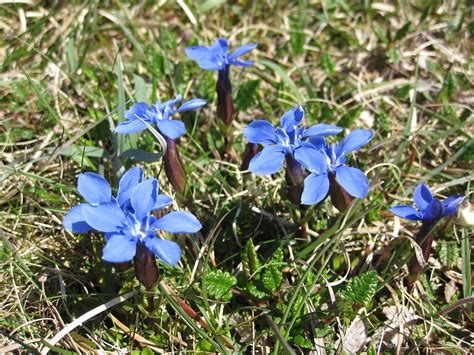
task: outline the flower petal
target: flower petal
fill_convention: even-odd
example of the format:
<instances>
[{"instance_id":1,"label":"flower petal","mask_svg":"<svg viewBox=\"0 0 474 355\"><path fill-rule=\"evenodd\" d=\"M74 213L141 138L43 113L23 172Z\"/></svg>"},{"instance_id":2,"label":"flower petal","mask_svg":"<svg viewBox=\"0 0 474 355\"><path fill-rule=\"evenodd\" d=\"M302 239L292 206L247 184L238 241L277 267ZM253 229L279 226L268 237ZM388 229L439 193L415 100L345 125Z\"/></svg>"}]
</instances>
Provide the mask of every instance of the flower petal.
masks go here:
<instances>
[{"instance_id":1,"label":"flower petal","mask_svg":"<svg viewBox=\"0 0 474 355\"><path fill-rule=\"evenodd\" d=\"M280 120L281 124L286 133L294 131L299 124L300 124L304 117L304 109L300 106L295 106L284 114L283 115Z\"/></svg>"},{"instance_id":2,"label":"flower petal","mask_svg":"<svg viewBox=\"0 0 474 355\"><path fill-rule=\"evenodd\" d=\"M244 129L243 133L245 137L250 143L267 144L276 144L277 140L275 134L275 130L272 124L264 120L255 120L246 127Z\"/></svg>"},{"instance_id":3,"label":"flower petal","mask_svg":"<svg viewBox=\"0 0 474 355\"><path fill-rule=\"evenodd\" d=\"M155 204L157 200L158 192L158 183L157 179L154 178L143 181L134 187L131 193L131 199L130 197L131 204L135 212L135 215L138 220L141 221L152 211Z\"/></svg>"},{"instance_id":4,"label":"flower petal","mask_svg":"<svg viewBox=\"0 0 474 355\"><path fill-rule=\"evenodd\" d=\"M144 102L140 102L131 106L125 113L125 118L128 120L135 120L137 116L143 119L145 119L147 115L147 112L149 108L148 104Z\"/></svg>"},{"instance_id":5,"label":"flower petal","mask_svg":"<svg viewBox=\"0 0 474 355\"><path fill-rule=\"evenodd\" d=\"M207 104L207 100L199 98L195 99L193 99L186 102L179 108L176 111L176 112L180 112L194 110L203 106Z\"/></svg>"},{"instance_id":6,"label":"flower petal","mask_svg":"<svg viewBox=\"0 0 474 355\"><path fill-rule=\"evenodd\" d=\"M85 200L90 203L110 202L112 196L111 192L111 188L108 182L101 176L97 174L89 172L79 174L78 183L78 191Z\"/></svg>"},{"instance_id":7,"label":"flower petal","mask_svg":"<svg viewBox=\"0 0 474 355\"><path fill-rule=\"evenodd\" d=\"M255 43L248 43L250 44L243 45L237 48L233 53L229 55L229 60L235 59L249 52L257 47L257 44Z\"/></svg>"},{"instance_id":8,"label":"flower petal","mask_svg":"<svg viewBox=\"0 0 474 355\"><path fill-rule=\"evenodd\" d=\"M245 67L249 67L253 65L254 63L253 61L249 60L238 60L232 59L234 60L229 61L229 64L237 66Z\"/></svg>"},{"instance_id":9,"label":"flower petal","mask_svg":"<svg viewBox=\"0 0 474 355\"><path fill-rule=\"evenodd\" d=\"M192 214L188 212L176 211L168 214L154 221L150 227L152 229L158 229L163 230L167 232L174 233L194 233L200 230L202 226L198 219Z\"/></svg>"},{"instance_id":10,"label":"flower petal","mask_svg":"<svg viewBox=\"0 0 474 355\"><path fill-rule=\"evenodd\" d=\"M451 215L454 214L457 210L459 206L463 201L464 197L460 195L455 195L449 197L443 201L442 200L443 210L443 216L446 217Z\"/></svg>"},{"instance_id":11,"label":"flower petal","mask_svg":"<svg viewBox=\"0 0 474 355\"><path fill-rule=\"evenodd\" d=\"M130 236L119 234L113 234L108 236L107 242L104 248L102 257L105 261L114 263L118 263L127 262L133 259L136 253L136 247L137 239Z\"/></svg>"},{"instance_id":12,"label":"flower petal","mask_svg":"<svg viewBox=\"0 0 474 355\"><path fill-rule=\"evenodd\" d=\"M305 168L313 173L322 174L326 173L328 169L327 164L327 157L320 150L308 145L303 145L295 150L294 156L296 160L300 162Z\"/></svg>"},{"instance_id":13,"label":"flower petal","mask_svg":"<svg viewBox=\"0 0 474 355\"><path fill-rule=\"evenodd\" d=\"M211 59L205 59L198 62L198 64L202 69L212 71L220 70L224 68L225 64L225 63L222 62L215 58Z\"/></svg>"},{"instance_id":14,"label":"flower petal","mask_svg":"<svg viewBox=\"0 0 474 355\"><path fill-rule=\"evenodd\" d=\"M122 134L130 134L140 132L146 129L147 128L144 123L140 121L141 120L135 118L135 119L127 121L120 122L115 129L115 133ZM152 121L144 120L150 124L152 123L150 122Z\"/></svg>"},{"instance_id":15,"label":"flower petal","mask_svg":"<svg viewBox=\"0 0 474 355\"><path fill-rule=\"evenodd\" d=\"M88 225L83 216L82 210L85 204L79 204L71 209L64 218L63 223L64 227L69 231L75 233L85 233L92 229L92 227Z\"/></svg>"},{"instance_id":16,"label":"flower petal","mask_svg":"<svg viewBox=\"0 0 474 355\"><path fill-rule=\"evenodd\" d=\"M344 140L342 144L341 150L344 154L355 150L366 144L371 140L373 136L373 132L370 130L356 129L351 132Z\"/></svg>"},{"instance_id":17,"label":"flower petal","mask_svg":"<svg viewBox=\"0 0 474 355\"><path fill-rule=\"evenodd\" d=\"M172 241L166 240L161 239L153 236L147 236L144 240L145 247L154 253L158 257L168 264L174 266L180 261L181 257L181 249L177 243Z\"/></svg>"},{"instance_id":18,"label":"flower petal","mask_svg":"<svg viewBox=\"0 0 474 355\"><path fill-rule=\"evenodd\" d=\"M416 188L414 192L414 201L419 210L424 210L433 199L433 196L431 192L427 186L423 184L419 184Z\"/></svg>"},{"instance_id":19,"label":"flower petal","mask_svg":"<svg viewBox=\"0 0 474 355\"><path fill-rule=\"evenodd\" d=\"M159 194L157 197L156 201L152 209L152 211L164 208L165 207L166 207L173 202L173 199L168 196L163 194Z\"/></svg>"},{"instance_id":20,"label":"flower petal","mask_svg":"<svg viewBox=\"0 0 474 355\"><path fill-rule=\"evenodd\" d=\"M228 51L228 42L226 38L220 38L214 42L210 48L211 52L215 55L222 56L226 55Z\"/></svg>"},{"instance_id":21,"label":"flower petal","mask_svg":"<svg viewBox=\"0 0 474 355\"><path fill-rule=\"evenodd\" d=\"M280 145L275 145L271 146L265 146L263 150L253 157L249 164L249 170L254 173L258 175L269 175L274 173L278 171L282 168L284 159L285 157L285 153Z\"/></svg>"},{"instance_id":22,"label":"flower petal","mask_svg":"<svg viewBox=\"0 0 474 355\"><path fill-rule=\"evenodd\" d=\"M185 49L185 51L186 55L191 59L196 61L199 62L203 60L211 60L214 54L212 52L208 47L202 46L192 46Z\"/></svg>"},{"instance_id":23,"label":"flower petal","mask_svg":"<svg viewBox=\"0 0 474 355\"><path fill-rule=\"evenodd\" d=\"M336 174L336 179L343 189L352 196L358 198L363 198L368 195L369 184L368 180L364 173L361 170L343 165L335 168Z\"/></svg>"},{"instance_id":24,"label":"flower petal","mask_svg":"<svg viewBox=\"0 0 474 355\"><path fill-rule=\"evenodd\" d=\"M423 221L434 221L439 219L443 217L443 206L441 202L437 199L434 198L427 206L423 211L422 213L422 217Z\"/></svg>"},{"instance_id":25,"label":"flower petal","mask_svg":"<svg viewBox=\"0 0 474 355\"><path fill-rule=\"evenodd\" d=\"M304 131L303 136L303 137L320 136L336 135L342 132L343 128L337 126L326 124L318 124L310 127Z\"/></svg>"},{"instance_id":26,"label":"flower petal","mask_svg":"<svg viewBox=\"0 0 474 355\"><path fill-rule=\"evenodd\" d=\"M185 125L182 121L176 120L164 119L163 120L159 120L156 124L161 133L167 137L174 140L182 136L186 131Z\"/></svg>"},{"instance_id":27,"label":"flower petal","mask_svg":"<svg viewBox=\"0 0 474 355\"><path fill-rule=\"evenodd\" d=\"M88 204L83 207L83 212L84 220L93 228L98 231L107 233L112 232L116 232L121 230L126 219L125 215L121 208L114 202L109 202L105 203L102 203L98 205L90 205Z\"/></svg>"},{"instance_id":28,"label":"flower petal","mask_svg":"<svg viewBox=\"0 0 474 355\"><path fill-rule=\"evenodd\" d=\"M304 187L301 198L301 203L305 205L311 205L316 204L323 200L327 196L329 189L329 179L327 174L323 174L319 175L312 172L304 181Z\"/></svg>"},{"instance_id":29,"label":"flower petal","mask_svg":"<svg viewBox=\"0 0 474 355\"><path fill-rule=\"evenodd\" d=\"M390 207L390 212L399 217L402 218L410 220L417 221L422 219L420 214L414 207L406 205L398 205L400 206L395 206L391 208Z\"/></svg>"},{"instance_id":30,"label":"flower petal","mask_svg":"<svg viewBox=\"0 0 474 355\"><path fill-rule=\"evenodd\" d=\"M117 200L119 204L122 208L126 208L132 192L133 188L141 182L142 182L144 173L141 167L135 166L123 174L120 180L118 189Z\"/></svg>"}]
</instances>

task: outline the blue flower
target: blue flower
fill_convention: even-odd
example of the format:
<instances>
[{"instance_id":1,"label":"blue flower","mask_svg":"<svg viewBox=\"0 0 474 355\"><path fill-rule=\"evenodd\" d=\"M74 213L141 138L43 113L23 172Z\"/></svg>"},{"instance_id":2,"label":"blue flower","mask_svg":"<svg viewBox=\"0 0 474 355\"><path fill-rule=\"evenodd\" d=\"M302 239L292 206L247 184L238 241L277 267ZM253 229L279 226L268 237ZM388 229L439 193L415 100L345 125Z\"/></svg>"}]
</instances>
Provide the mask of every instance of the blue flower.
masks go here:
<instances>
[{"instance_id":1,"label":"blue flower","mask_svg":"<svg viewBox=\"0 0 474 355\"><path fill-rule=\"evenodd\" d=\"M263 150L259 153L250 161L249 170L258 175L269 175L278 171L282 168L284 159L288 155L292 157L298 147L310 144L302 139L309 137L321 140L323 136L339 134L343 129L336 126L324 124L319 124L312 126L307 129L303 126L299 127L304 117L304 109L300 106L296 106L281 116L281 127L276 128L265 120L257 120L249 124L244 130L243 134L249 142L264 145Z\"/></svg>"},{"instance_id":2,"label":"blue flower","mask_svg":"<svg viewBox=\"0 0 474 355\"><path fill-rule=\"evenodd\" d=\"M398 217L410 220L428 222L434 222L442 218L454 214L459 206L463 201L463 196L459 195L453 195L442 201L439 200L433 196L429 188L423 184L419 184L414 191L414 201L417 208L409 205L401 205L393 207L389 210Z\"/></svg>"},{"instance_id":3,"label":"blue flower","mask_svg":"<svg viewBox=\"0 0 474 355\"><path fill-rule=\"evenodd\" d=\"M144 121L151 125L156 125L160 132L167 137L174 140L182 136L186 131L184 123L178 120L171 120L173 115L180 112L194 110L205 105L207 101L203 99L193 99L184 103L177 109L174 107L183 100L180 94L174 99L162 103L159 99L155 105L148 106L148 104L141 102L134 104L125 114L126 121L119 123L115 131L120 134L127 134L139 132L147 128L137 117L138 116Z\"/></svg>"},{"instance_id":4,"label":"blue flower","mask_svg":"<svg viewBox=\"0 0 474 355\"><path fill-rule=\"evenodd\" d=\"M350 195L357 198L364 198L368 193L368 179L362 171L356 168L349 167L345 164L346 160L345 155L355 150L368 143L373 138L373 131L358 129L353 131L344 139L342 143L336 143L328 146L325 142L318 137L309 139L312 145L306 144L295 151L295 157L311 174L305 178L301 203L309 205L316 204L324 199L328 193L330 184L330 174L334 177L337 183Z\"/></svg>"},{"instance_id":5,"label":"blue flower","mask_svg":"<svg viewBox=\"0 0 474 355\"><path fill-rule=\"evenodd\" d=\"M246 67L252 66L253 62L249 60L238 60L237 58L247 53L256 48L257 44L253 43L248 44L238 47L232 54L228 54L229 48L228 42L226 38L221 38L213 43L211 47L199 46L192 46L186 49L186 55L193 60L195 60L202 69L213 71L219 71L227 69L231 65Z\"/></svg>"},{"instance_id":6,"label":"blue flower","mask_svg":"<svg viewBox=\"0 0 474 355\"><path fill-rule=\"evenodd\" d=\"M194 233L201 229L201 225L195 216L187 212L171 212L160 218L156 218L150 214L152 211L161 209L171 204L172 198L158 193L158 181L154 178L144 180L142 168L134 167L126 172L120 180L117 197L112 196L111 187L105 179L97 174L88 172L79 175L78 184L78 191L87 202L77 205L68 212L64 219L63 224L67 230L76 233L84 233L93 229L104 233L107 241L103 251L103 259L109 262L120 263L132 260L136 253L137 243L141 243L167 264L174 265L179 262L181 255L181 250L178 244L172 241L160 239L156 235L156 229L172 233Z\"/></svg>"}]
</instances>

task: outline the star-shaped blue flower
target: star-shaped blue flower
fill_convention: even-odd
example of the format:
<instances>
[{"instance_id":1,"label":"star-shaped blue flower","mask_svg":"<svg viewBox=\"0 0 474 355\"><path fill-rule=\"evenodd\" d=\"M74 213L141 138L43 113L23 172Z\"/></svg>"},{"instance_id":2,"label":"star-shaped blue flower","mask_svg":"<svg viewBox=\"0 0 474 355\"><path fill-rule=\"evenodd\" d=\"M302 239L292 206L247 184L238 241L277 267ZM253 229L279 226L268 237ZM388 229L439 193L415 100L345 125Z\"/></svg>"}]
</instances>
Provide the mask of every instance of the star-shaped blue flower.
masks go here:
<instances>
[{"instance_id":1,"label":"star-shaped blue flower","mask_svg":"<svg viewBox=\"0 0 474 355\"><path fill-rule=\"evenodd\" d=\"M239 47L231 54L229 54L229 47L227 39L223 38L220 38L209 47L201 46L192 46L186 49L186 55L193 60L195 60L202 69L213 71L217 71L226 70L231 65L246 67L252 66L253 62L249 60L238 60L237 58L247 53L256 48L257 44L253 43L247 44Z\"/></svg>"},{"instance_id":2,"label":"star-shaped blue flower","mask_svg":"<svg viewBox=\"0 0 474 355\"><path fill-rule=\"evenodd\" d=\"M434 222L440 219L454 214L459 206L463 201L463 196L459 195L453 195L442 201L439 200L433 196L429 188L423 184L419 184L414 191L414 201L417 208L409 205L401 205L393 207L389 210L398 217L410 220L428 222Z\"/></svg>"},{"instance_id":3,"label":"star-shaped blue flower","mask_svg":"<svg viewBox=\"0 0 474 355\"><path fill-rule=\"evenodd\" d=\"M346 159L345 155L355 150L368 143L373 138L373 131L358 129L353 131L340 143L328 145L318 137L309 140L312 144L306 144L295 151L295 157L311 174L307 176L304 182L304 187L300 203L308 205L316 204L323 200L329 192L330 178L332 173L336 180L347 193L352 196L358 198L364 198L368 193L369 184L366 175L360 170L346 165Z\"/></svg>"},{"instance_id":4,"label":"star-shaped blue flower","mask_svg":"<svg viewBox=\"0 0 474 355\"><path fill-rule=\"evenodd\" d=\"M179 262L181 255L181 250L178 244L172 241L160 239L156 235L156 229L172 233L194 233L201 229L201 225L195 216L187 212L171 212L158 219L151 215L152 211L161 209L167 206L172 202L171 198L158 192L158 181L154 178L144 180L142 168L134 167L125 173L120 181L117 197L112 196L111 188L108 182L98 174L87 172L80 175L78 181L78 191L87 202L77 205L68 212L64 219L63 224L67 230L76 233L84 233L93 229L104 233L107 241L103 251L103 259L108 262L119 263L132 260L136 253L137 242L142 244L167 264L174 265Z\"/></svg>"},{"instance_id":5,"label":"star-shaped blue flower","mask_svg":"<svg viewBox=\"0 0 474 355\"><path fill-rule=\"evenodd\" d=\"M249 166L249 170L258 175L270 175L280 170L287 155L292 157L297 148L310 143L303 141L304 138L311 137L316 138L340 133L343 129L336 126L325 124L317 124L306 129L304 126L299 127L304 117L304 109L300 106L295 106L281 117L281 127L276 128L268 122L263 120L257 120L249 124L244 130L243 134L250 143L260 144L264 145L263 150L251 159Z\"/></svg>"},{"instance_id":6,"label":"star-shaped blue flower","mask_svg":"<svg viewBox=\"0 0 474 355\"><path fill-rule=\"evenodd\" d=\"M160 132L167 137L174 140L182 136L186 130L184 123L178 120L173 120L172 116L180 112L194 110L205 105L207 101L203 99L193 99L184 103L177 109L174 107L182 101L181 95L177 95L175 99L169 100L163 103L159 99L155 105L149 106L147 103L141 102L134 104L125 114L126 121L119 123L115 131L120 134L127 134L139 132L147 128L137 117L138 116L144 121L151 125L156 125Z\"/></svg>"}]
</instances>

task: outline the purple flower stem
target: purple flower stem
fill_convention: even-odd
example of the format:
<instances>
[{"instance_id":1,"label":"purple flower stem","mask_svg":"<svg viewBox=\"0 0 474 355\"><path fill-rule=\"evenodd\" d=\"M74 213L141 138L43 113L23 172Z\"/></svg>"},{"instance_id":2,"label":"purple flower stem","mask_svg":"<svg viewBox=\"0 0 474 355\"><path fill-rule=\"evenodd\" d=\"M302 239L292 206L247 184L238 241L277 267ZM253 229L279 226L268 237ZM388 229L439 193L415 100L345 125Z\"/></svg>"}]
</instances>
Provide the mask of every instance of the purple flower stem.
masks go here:
<instances>
[{"instance_id":1,"label":"purple flower stem","mask_svg":"<svg viewBox=\"0 0 474 355\"><path fill-rule=\"evenodd\" d=\"M304 184L305 174L302 168L301 164L294 159L293 155L287 154L285 157L286 163L285 174L285 178L287 185L287 195L290 201L300 206L300 227L301 235L303 239L308 240L307 226L307 222L305 220L305 206L301 204L301 197L303 189Z\"/></svg>"}]
</instances>

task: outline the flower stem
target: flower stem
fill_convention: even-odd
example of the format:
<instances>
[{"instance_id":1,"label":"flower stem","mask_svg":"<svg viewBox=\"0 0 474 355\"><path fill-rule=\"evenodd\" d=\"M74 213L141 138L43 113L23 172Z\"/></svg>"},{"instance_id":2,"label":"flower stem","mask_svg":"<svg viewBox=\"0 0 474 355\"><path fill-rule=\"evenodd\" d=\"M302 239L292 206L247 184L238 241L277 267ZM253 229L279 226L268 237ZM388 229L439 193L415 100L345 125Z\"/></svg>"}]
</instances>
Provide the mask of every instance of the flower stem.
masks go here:
<instances>
[{"instance_id":1,"label":"flower stem","mask_svg":"<svg viewBox=\"0 0 474 355\"><path fill-rule=\"evenodd\" d=\"M186 187L186 174L182 163L179 154L175 141L169 138L166 138L167 143L168 147L165 154L163 158L164 162L165 172L170 182L177 192L183 195L185 191Z\"/></svg>"},{"instance_id":2,"label":"flower stem","mask_svg":"<svg viewBox=\"0 0 474 355\"><path fill-rule=\"evenodd\" d=\"M222 121L226 127L231 127L234 110L232 94L232 88L229 75L229 67L227 66L223 69L218 71L218 78L216 86L217 98L217 115Z\"/></svg>"}]
</instances>

